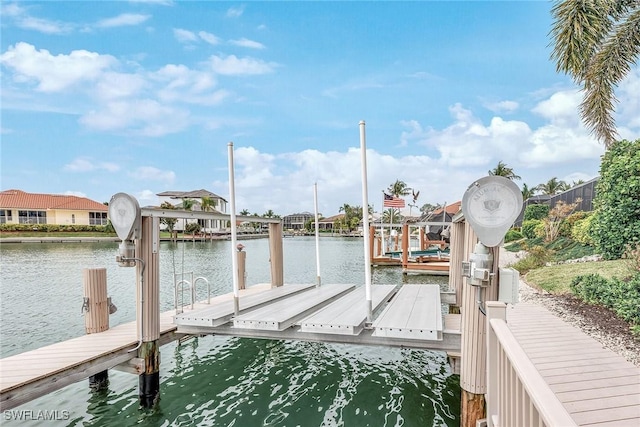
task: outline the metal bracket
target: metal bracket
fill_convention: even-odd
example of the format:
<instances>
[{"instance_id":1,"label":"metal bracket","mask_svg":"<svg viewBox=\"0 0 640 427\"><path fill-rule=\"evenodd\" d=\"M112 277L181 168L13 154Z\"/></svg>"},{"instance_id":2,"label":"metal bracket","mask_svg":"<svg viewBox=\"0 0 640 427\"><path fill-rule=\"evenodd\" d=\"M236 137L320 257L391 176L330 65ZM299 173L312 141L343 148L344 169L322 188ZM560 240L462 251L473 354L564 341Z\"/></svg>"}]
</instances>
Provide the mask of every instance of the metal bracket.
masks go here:
<instances>
[{"instance_id":1,"label":"metal bracket","mask_svg":"<svg viewBox=\"0 0 640 427\"><path fill-rule=\"evenodd\" d=\"M84 297L83 299L83 303L81 309L81 315L90 311L89 301L89 297Z\"/></svg>"}]
</instances>

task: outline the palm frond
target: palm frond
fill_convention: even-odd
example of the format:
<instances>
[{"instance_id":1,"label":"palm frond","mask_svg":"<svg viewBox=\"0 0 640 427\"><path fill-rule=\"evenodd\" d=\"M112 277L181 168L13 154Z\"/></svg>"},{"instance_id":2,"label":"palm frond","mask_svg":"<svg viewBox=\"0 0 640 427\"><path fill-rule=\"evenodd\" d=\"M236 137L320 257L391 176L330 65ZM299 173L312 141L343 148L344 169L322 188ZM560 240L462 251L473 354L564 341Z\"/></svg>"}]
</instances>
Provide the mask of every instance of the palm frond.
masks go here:
<instances>
[{"instance_id":1,"label":"palm frond","mask_svg":"<svg viewBox=\"0 0 640 427\"><path fill-rule=\"evenodd\" d=\"M640 51L640 6L630 13L625 20L616 26L594 57L592 63L584 77L584 85L585 95L580 109L586 124L599 140L603 142L607 148L615 141L617 134L613 115L617 101L614 92L617 86L637 62Z\"/></svg>"}]
</instances>

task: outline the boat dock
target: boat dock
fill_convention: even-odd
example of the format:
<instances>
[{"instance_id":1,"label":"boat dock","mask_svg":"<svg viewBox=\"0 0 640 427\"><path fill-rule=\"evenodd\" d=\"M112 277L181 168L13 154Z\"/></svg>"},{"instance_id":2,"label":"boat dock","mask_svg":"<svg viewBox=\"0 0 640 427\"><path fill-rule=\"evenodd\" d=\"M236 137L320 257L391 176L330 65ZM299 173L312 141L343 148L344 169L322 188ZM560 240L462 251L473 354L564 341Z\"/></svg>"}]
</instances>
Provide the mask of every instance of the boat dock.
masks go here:
<instances>
[{"instance_id":1,"label":"boat dock","mask_svg":"<svg viewBox=\"0 0 640 427\"><path fill-rule=\"evenodd\" d=\"M430 312L430 317L415 315L403 323L405 335L399 327L394 334L380 331L395 325L383 320L378 327L366 325L367 308L363 286L329 284L318 287L312 284L288 285L273 288L268 284L261 284L240 291L240 312L235 317L232 293L222 295L194 304L193 310L186 306L181 314L171 310L160 314L160 346L187 334L213 334L255 338L286 339L374 345L385 345L456 351L460 351L459 319L447 315L443 322L439 285L406 285L397 290L396 285L376 285L372 287L375 309L379 309L391 299L395 303L387 305L379 318L398 318L404 313ZM135 373L141 373L140 361L132 351L137 345L136 321L114 327L103 332L91 334L5 358L0 360L0 408L6 410L108 369L116 367ZM415 335L412 330L431 330L431 335ZM413 295L424 295L415 301Z\"/></svg>"}]
</instances>

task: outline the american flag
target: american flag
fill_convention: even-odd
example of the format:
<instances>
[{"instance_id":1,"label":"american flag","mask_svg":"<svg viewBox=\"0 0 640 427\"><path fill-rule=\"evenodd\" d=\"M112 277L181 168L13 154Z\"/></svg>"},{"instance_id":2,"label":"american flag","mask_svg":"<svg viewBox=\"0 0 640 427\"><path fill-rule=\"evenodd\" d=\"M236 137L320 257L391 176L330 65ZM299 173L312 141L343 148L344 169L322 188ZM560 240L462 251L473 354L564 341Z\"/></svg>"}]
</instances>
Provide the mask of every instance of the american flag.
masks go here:
<instances>
[{"instance_id":1,"label":"american flag","mask_svg":"<svg viewBox=\"0 0 640 427\"><path fill-rule=\"evenodd\" d=\"M399 198L383 193L384 195L384 200L383 205L384 207L395 208L403 208L405 207L405 203L404 199Z\"/></svg>"}]
</instances>

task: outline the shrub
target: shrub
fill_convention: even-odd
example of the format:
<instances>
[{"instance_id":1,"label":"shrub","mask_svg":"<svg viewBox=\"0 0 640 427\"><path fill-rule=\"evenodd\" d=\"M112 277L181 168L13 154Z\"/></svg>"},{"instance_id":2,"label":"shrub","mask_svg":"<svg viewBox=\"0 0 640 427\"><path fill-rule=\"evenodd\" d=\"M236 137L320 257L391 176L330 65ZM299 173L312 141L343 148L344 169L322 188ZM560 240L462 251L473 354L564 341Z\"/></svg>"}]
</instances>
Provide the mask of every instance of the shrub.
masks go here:
<instances>
[{"instance_id":1,"label":"shrub","mask_svg":"<svg viewBox=\"0 0 640 427\"><path fill-rule=\"evenodd\" d=\"M551 208L545 204L533 204L527 206L524 213L523 217L523 221L532 220L541 220L547 217Z\"/></svg>"},{"instance_id":2,"label":"shrub","mask_svg":"<svg viewBox=\"0 0 640 427\"><path fill-rule=\"evenodd\" d=\"M592 235L592 231L591 229L594 217L594 215L588 215L583 219L576 221L573 225L571 229L571 238L576 241L583 244L588 245L594 245L594 241Z\"/></svg>"},{"instance_id":3,"label":"shrub","mask_svg":"<svg viewBox=\"0 0 640 427\"><path fill-rule=\"evenodd\" d=\"M636 244L640 243L640 190L640 139L633 142L625 140L614 142L603 156L600 171L600 178L597 185L594 203L596 210L593 228L593 238L597 249L605 259L617 259L621 257L627 244Z\"/></svg>"},{"instance_id":4,"label":"shrub","mask_svg":"<svg viewBox=\"0 0 640 427\"><path fill-rule=\"evenodd\" d=\"M526 248L527 254L526 256L514 264L512 267L517 270L522 274L534 269L542 267L549 261L552 255L552 251L550 251L542 246L534 246L530 248Z\"/></svg>"},{"instance_id":5,"label":"shrub","mask_svg":"<svg viewBox=\"0 0 640 427\"><path fill-rule=\"evenodd\" d=\"M640 325L640 279L640 274L637 274L629 280L622 280L615 278L608 280L596 274L577 276L571 283L570 288L574 294L589 303L602 305L611 309L622 319L634 325Z\"/></svg>"},{"instance_id":6,"label":"shrub","mask_svg":"<svg viewBox=\"0 0 640 427\"><path fill-rule=\"evenodd\" d=\"M524 221L521 229L524 236L529 239L533 239L537 237L536 231L536 227L540 226L544 226L542 220L533 219L535 220L528 220Z\"/></svg>"},{"instance_id":7,"label":"shrub","mask_svg":"<svg viewBox=\"0 0 640 427\"><path fill-rule=\"evenodd\" d=\"M80 225L76 224L72 225L46 224L8 224L0 224L0 231L5 232L35 232L33 231L42 232L97 232L108 233L112 232L113 228L108 226L94 225Z\"/></svg>"},{"instance_id":8,"label":"shrub","mask_svg":"<svg viewBox=\"0 0 640 427\"><path fill-rule=\"evenodd\" d=\"M185 231L186 233L195 234L199 233L201 230L201 225L196 222L194 222L186 224L185 229Z\"/></svg>"},{"instance_id":9,"label":"shrub","mask_svg":"<svg viewBox=\"0 0 640 427\"><path fill-rule=\"evenodd\" d=\"M519 240L523 238L523 234L519 231L512 229L510 229L506 234L504 240L505 243L512 242L512 241Z\"/></svg>"},{"instance_id":10,"label":"shrub","mask_svg":"<svg viewBox=\"0 0 640 427\"><path fill-rule=\"evenodd\" d=\"M561 222L558 235L564 237L571 237L572 230L575 224L579 221L583 220L588 217L591 216L591 212L578 211L573 213L568 216Z\"/></svg>"}]
</instances>

